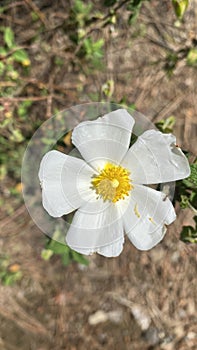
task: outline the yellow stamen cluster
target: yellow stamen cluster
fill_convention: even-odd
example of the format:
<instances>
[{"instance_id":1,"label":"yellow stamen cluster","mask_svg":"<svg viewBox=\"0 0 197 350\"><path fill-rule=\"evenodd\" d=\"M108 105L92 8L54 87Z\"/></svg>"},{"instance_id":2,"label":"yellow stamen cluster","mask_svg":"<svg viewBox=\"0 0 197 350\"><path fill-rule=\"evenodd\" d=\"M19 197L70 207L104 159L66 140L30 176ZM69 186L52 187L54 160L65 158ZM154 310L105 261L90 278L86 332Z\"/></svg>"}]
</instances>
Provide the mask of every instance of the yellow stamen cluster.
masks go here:
<instances>
[{"instance_id":1,"label":"yellow stamen cluster","mask_svg":"<svg viewBox=\"0 0 197 350\"><path fill-rule=\"evenodd\" d=\"M102 169L98 175L94 175L92 180L91 182L92 186L91 188L95 190L99 197L102 197L103 200L106 201L108 200L114 203L121 199L124 199L126 195L128 197L129 193L133 188L133 186L129 177L130 173L128 170L120 166L114 165L110 163L107 163L103 169Z\"/></svg>"}]
</instances>

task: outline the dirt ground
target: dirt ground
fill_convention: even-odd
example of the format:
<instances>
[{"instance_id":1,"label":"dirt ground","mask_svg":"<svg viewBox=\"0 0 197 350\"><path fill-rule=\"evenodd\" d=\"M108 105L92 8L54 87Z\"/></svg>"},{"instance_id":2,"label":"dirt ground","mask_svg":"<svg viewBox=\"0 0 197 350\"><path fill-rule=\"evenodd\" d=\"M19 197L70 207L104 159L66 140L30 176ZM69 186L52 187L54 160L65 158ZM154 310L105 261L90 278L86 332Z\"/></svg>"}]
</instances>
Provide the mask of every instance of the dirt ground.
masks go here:
<instances>
[{"instance_id":1,"label":"dirt ground","mask_svg":"<svg viewBox=\"0 0 197 350\"><path fill-rule=\"evenodd\" d=\"M54 256L50 261L44 261L40 256L45 243L45 237L31 220L23 203L14 199L9 191L9 184L16 180L7 177L2 183L1 192L7 203L1 208L0 239L1 252L11 256L11 262L19 265L23 276L21 280L12 286L0 285L0 350L84 350L88 349L125 350L193 350L197 348L197 327L196 308L197 283L196 275L197 259L196 245L187 245L180 240L180 230L183 225L193 224L191 210L182 210L176 202L177 220L169 228L164 240L155 248L147 252L141 252L135 249L127 239L122 254L117 258L108 259L97 255L89 256L89 266L82 266L74 262L67 267L63 266L58 256ZM152 1L150 5L144 4L137 22L131 26L127 24L124 6L120 11L116 25L102 28L98 27L93 34L97 39L103 36L105 40L104 64L101 70L90 70L87 62L77 56L68 35L66 24L73 1L26 1L4 2L9 5L7 11L0 13L0 20L3 26L11 26L15 33L17 45L27 48L31 63L31 70L28 76L24 76L20 91L8 101L13 109L22 97L34 97L28 122L22 128L27 135L33 133L32 123L47 120L54 112L78 104L92 101L93 96L98 101L110 99L104 96L102 86L109 80L114 80L114 90L111 99L118 103L124 97L129 104L135 103L137 109L154 122L172 115L176 117L174 132L181 147L193 154L197 153L196 143L197 125L197 68L186 66L186 58L180 58L171 76L166 75L166 56L169 48L177 52L191 45L192 41L197 40L197 0L193 1L188 10L181 28L173 26L176 19L169 1ZM40 10L38 22L32 20L31 13L33 4ZM54 60L57 55L64 61L61 65L55 65ZM7 208L13 207L12 213L8 216ZM100 2L92 1L100 9ZM42 94L43 86L46 93Z\"/></svg>"}]
</instances>

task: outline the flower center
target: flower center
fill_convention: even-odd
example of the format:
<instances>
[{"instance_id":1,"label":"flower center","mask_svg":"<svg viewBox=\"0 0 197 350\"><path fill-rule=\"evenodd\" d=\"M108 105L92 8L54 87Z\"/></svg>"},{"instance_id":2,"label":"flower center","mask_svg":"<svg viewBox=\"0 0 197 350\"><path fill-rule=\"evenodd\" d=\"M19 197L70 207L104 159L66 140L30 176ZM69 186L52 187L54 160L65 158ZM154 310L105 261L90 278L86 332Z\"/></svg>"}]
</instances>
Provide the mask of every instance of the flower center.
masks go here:
<instances>
[{"instance_id":1,"label":"flower center","mask_svg":"<svg viewBox=\"0 0 197 350\"><path fill-rule=\"evenodd\" d=\"M133 186L129 177L130 173L128 170L120 166L117 166L110 163L107 163L104 168L100 171L99 175L93 175L93 178L91 182L92 186L91 188L96 191L96 193L100 197L102 197L104 201L108 200L114 203L121 199L124 199L126 195L127 197L129 194L130 190L132 190Z\"/></svg>"}]
</instances>

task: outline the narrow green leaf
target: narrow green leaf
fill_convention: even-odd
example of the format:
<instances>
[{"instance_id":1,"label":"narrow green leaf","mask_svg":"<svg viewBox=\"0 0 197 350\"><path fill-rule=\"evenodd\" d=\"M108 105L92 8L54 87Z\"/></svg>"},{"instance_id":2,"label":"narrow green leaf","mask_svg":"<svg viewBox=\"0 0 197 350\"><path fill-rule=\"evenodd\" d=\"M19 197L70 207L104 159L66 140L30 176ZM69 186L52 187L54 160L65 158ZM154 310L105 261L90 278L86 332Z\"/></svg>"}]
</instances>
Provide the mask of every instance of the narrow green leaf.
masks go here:
<instances>
[{"instance_id":1,"label":"narrow green leaf","mask_svg":"<svg viewBox=\"0 0 197 350\"><path fill-rule=\"evenodd\" d=\"M189 2L189 0L172 0L172 4L174 8L175 13L178 19L182 19L188 6Z\"/></svg>"},{"instance_id":2,"label":"narrow green leaf","mask_svg":"<svg viewBox=\"0 0 197 350\"><path fill-rule=\"evenodd\" d=\"M72 250L71 252L73 260L74 260L80 264L85 265L87 266L89 263L89 262L84 256L79 253L75 252L77 251Z\"/></svg>"},{"instance_id":3,"label":"narrow green leaf","mask_svg":"<svg viewBox=\"0 0 197 350\"><path fill-rule=\"evenodd\" d=\"M10 27L6 27L4 33L4 41L8 48L10 49L14 47L15 46L14 37L14 33Z\"/></svg>"},{"instance_id":4,"label":"narrow green leaf","mask_svg":"<svg viewBox=\"0 0 197 350\"><path fill-rule=\"evenodd\" d=\"M62 262L64 266L66 266L71 262L71 258L69 252L66 252L66 253L62 255Z\"/></svg>"},{"instance_id":5,"label":"narrow green leaf","mask_svg":"<svg viewBox=\"0 0 197 350\"><path fill-rule=\"evenodd\" d=\"M69 248L66 246L68 245L62 244L52 239L49 243L46 248L51 250L54 252L52 253L59 254L63 254L68 251Z\"/></svg>"}]
</instances>

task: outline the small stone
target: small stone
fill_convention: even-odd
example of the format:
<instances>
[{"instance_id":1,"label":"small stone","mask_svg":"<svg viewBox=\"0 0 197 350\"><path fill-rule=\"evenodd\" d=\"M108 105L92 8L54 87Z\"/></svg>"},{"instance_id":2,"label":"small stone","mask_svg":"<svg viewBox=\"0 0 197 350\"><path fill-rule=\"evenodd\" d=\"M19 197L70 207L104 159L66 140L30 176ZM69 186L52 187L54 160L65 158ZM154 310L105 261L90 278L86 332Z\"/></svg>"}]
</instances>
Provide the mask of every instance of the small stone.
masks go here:
<instances>
[{"instance_id":1,"label":"small stone","mask_svg":"<svg viewBox=\"0 0 197 350\"><path fill-rule=\"evenodd\" d=\"M193 340L193 339L197 338L197 333L196 333L192 331L190 331L189 333L188 331L187 337L189 340Z\"/></svg>"},{"instance_id":2,"label":"small stone","mask_svg":"<svg viewBox=\"0 0 197 350\"><path fill-rule=\"evenodd\" d=\"M174 263L178 263L178 262L180 258L180 253L177 251L176 251L172 254L171 259L171 261Z\"/></svg>"},{"instance_id":3,"label":"small stone","mask_svg":"<svg viewBox=\"0 0 197 350\"><path fill-rule=\"evenodd\" d=\"M154 345L158 344L160 342L159 333L158 335L158 330L156 328L152 327L150 328L144 333L144 337L147 342L151 345L153 346Z\"/></svg>"},{"instance_id":4,"label":"small stone","mask_svg":"<svg viewBox=\"0 0 197 350\"><path fill-rule=\"evenodd\" d=\"M110 321L119 324L117 323L121 323L123 318L123 314L122 310L116 310L108 312L108 314L107 314Z\"/></svg>"},{"instance_id":5,"label":"small stone","mask_svg":"<svg viewBox=\"0 0 197 350\"><path fill-rule=\"evenodd\" d=\"M146 331L149 327L151 323L151 319L147 313L142 307L138 305L134 305L133 307L132 305L131 311L136 321L142 330L142 331Z\"/></svg>"},{"instance_id":6,"label":"small stone","mask_svg":"<svg viewBox=\"0 0 197 350\"><path fill-rule=\"evenodd\" d=\"M106 322L108 319L108 314L105 312L101 310L99 310L93 314L89 316L88 321L89 324L92 325L96 325L100 323Z\"/></svg>"}]
</instances>

